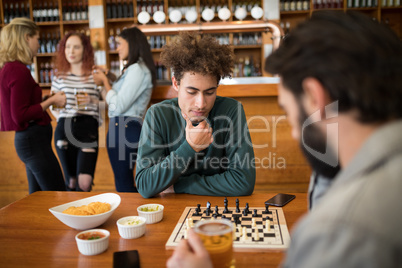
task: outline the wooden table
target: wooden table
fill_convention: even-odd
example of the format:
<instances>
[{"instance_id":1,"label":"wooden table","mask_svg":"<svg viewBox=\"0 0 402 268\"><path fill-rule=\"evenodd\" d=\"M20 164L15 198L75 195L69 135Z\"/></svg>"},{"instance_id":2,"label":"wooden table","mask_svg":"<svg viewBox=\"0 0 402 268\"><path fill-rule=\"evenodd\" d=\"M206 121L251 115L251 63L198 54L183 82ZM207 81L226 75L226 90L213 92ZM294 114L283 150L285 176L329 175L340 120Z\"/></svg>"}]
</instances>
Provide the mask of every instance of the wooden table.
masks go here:
<instances>
[{"instance_id":1,"label":"wooden table","mask_svg":"<svg viewBox=\"0 0 402 268\"><path fill-rule=\"evenodd\" d=\"M208 200L213 204L223 204L223 197L200 196L183 194L164 194L151 199L145 199L135 193L118 193L121 197L121 204L107 221L99 227L110 231L111 234L108 251L95 256L85 256L79 253L75 241L75 236L79 231L66 226L51 214L48 209L54 206L95 195L97 193L71 192L37 192L9 205L0 210L0 267L112 267L113 259L113 252L137 249L140 256L141 267L165 267L166 261L171 255L173 251L165 249L165 245L173 229L186 206L196 206L197 202L204 206ZM127 240L120 237L118 233L116 222L119 218L137 214L136 208L140 205L147 203L158 203L165 206L164 217L160 223L148 225L144 236L137 239ZM241 253L235 252L236 267L277 267L285 255L281 252L253 252ZM306 194L296 194L296 199L291 202L283 208L288 226L290 231L295 223L307 210ZM257 194L245 197L239 197L241 207L248 201L250 207L262 207L267 199L271 198L275 194ZM228 197L229 206L234 206L236 197Z\"/></svg>"}]
</instances>

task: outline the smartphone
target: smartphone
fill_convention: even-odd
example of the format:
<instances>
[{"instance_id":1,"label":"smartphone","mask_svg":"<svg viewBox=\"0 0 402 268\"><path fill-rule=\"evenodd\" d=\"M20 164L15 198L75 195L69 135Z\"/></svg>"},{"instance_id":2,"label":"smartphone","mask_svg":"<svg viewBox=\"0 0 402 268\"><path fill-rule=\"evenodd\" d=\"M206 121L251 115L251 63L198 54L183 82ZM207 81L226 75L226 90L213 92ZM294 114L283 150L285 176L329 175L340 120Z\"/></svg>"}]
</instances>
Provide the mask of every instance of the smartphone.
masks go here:
<instances>
[{"instance_id":1,"label":"smartphone","mask_svg":"<svg viewBox=\"0 0 402 268\"><path fill-rule=\"evenodd\" d=\"M279 194L278 194L273 197L265 202L266 205L270 205L279 207L283 207L284 206L292 200L295 199L295 195L285 194L281 193Z\"/></svg>"},{"instance_id":2,"label":"smartphone","mask_svg":"<svg viewBox=\"0 0 402 268\"><path fill-rule=\"evenodd\" d=\"M114 252L113 257L113 267L116 268L140 268L139 255L137 250L130 250L128 251L124 251Z\"/></svg>"}]
</instances>

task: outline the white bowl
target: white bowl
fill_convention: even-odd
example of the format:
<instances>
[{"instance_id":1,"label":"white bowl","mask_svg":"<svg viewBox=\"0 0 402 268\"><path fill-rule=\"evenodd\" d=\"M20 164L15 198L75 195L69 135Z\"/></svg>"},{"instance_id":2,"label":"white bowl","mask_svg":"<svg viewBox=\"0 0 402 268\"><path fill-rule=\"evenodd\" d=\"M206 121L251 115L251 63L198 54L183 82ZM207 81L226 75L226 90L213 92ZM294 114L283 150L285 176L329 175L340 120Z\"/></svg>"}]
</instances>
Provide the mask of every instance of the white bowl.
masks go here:
<instances>
[{"instance_id":1,"label":"white bowl","mask_svg":"<svg viewBox=\"0 0 402 268\"><path fill-rule=\"evenodd\" d=\"M169 14L169 20L174 23L178 23L182 18L182 14L179 10L176 9L172 10Z\"/></svg>"},{"instance_id":2,"label":"white bowl","mask_svg":"<svg viewBox=\"0 0 402 268\"><path fill-rule=\"evenodd\" d=\"M137 16L138 21L142 24L147 24L149 22L151 17L149 13L145 11L141 11Z\"/></svg>"},{"instance_id":3,"label":"white bowl","mask_svg":"<svg viewBox=\"0 0 402 268\"><path fill-rule=\"evenodd\" d=\"M50 208L49 210L55 217L68 226L75 229L80 230L84 230L94 228L106 222L107 219L112 215L114 211L119 205L121 201L120 196L114 193L104 193L106 194L101 194L90 197ZM92 202L105 202L111 204L111 210L102 214L82 216L78 215L71 215L63 213L64 210L72 206L78 207L83 205L87 205Z\"/></svg>"},{"instance_id":4,"label":"white bowl","mask_svg":"<svg viewBox=\"0 0 402 268\"><path fill-rule=\"evenodd\" d=\"M165 21L166 16L164 12L160 11L156 11L153 16L153 20L157 23L159 24Z\"/></svg>"},{"instance_id":5,"label":"white bowl","mask_svg":"<svg viewBox=\"0 0 402 268\"><path fill-rule=\"evenodd\" d=\"M237 9L236 9L235 13L235 17L239 20L242 20L246 18L247 14L247 13L246 9L245 9L241 7Z\"/></svg>"},{"instance_id":6,"label":"white bowl","mask_svg":"<svg viewBox=\"0 0 402 268\"><path fill-rule=\"evenodd\" d=\"M196 21L197 19L197 12L195 10L191 9L189 10L185 13L185 19L190 23L192 23Z\"/></svg>"},{"instance_id":7,"label":"white bowl","mask_svg":"<svg viewBox=\"0 0 402 268\"><path fill-rule=\"evenodd\" d=\"M202 18L206 21L208 22L212 20L214 18L215 14L213 10L209 8L205 8L201 14Z\"/></svg>"},{"instance_id":8,"label":"white bowl","mask_svg":"<svg viewBox=\"0 0 402 268\"><path fill-rule=\"evenodd\" d=\"M137 216L128 216L122 218L117 221L118 230L121 237L127 239L134 239L140 237L145 234L146 228L146 218ZM126 223L133 220L136 221L141 221L141 223L133 225L127 225Z\"/></svg>"},{"instance_id":9,"label":"white bowl","mask_svg":"<svg viewBox=\"0 0 402 268\"><path fill-rule=\"evenodd\" d=\"M225 7L221 8L218 12L218 17L223 21L225 21L229 19L231 15L231 13L229 9Z\"/></svg>"},{"instance_id":10,"label":"white bowl","mask_svg":"<svg viewBox=\"0 0 402 268\"><path fill-rule=\"evenodd\" d=\"M164 206L159 204L144 204L146 205L142 205L137 208L137 211L140 217L144 217L146 220L146 224L151 224L156 223L162 220L163 218L163 214ZM143 208L149 208L154 209L158 208L158 210L156 211L142 211Z\"/></svg>"},{"instance_id":11,"label":"white bowl","mask_svg":"<svg viewBox=\"0 0 402 268\"><path fill-rule=\"evenodd\" d=\"M77 244L78 249L81 254L86 255L95 255L99 254L103 252L108 248L109 242L110 232L106 230L102 229L91 229L93 230L89 230L78 233L75 237ZM89 240L87 239L82 239L82 236L88 234L88 235L95 234L99 233L103 234L103 237L96 239Z\"/></svg>"},{"instance_id":12,"label":"white bowl","mask_svg":"<svg viewBox=\"0 0 402 268\"><path fill-rule=\"evenodd\" d=\"M262 8L257 6L256 6L251 9L251 15L254 19L258 20L258 19L262 18L264 13Z\"/></svg>"}]
</instances>

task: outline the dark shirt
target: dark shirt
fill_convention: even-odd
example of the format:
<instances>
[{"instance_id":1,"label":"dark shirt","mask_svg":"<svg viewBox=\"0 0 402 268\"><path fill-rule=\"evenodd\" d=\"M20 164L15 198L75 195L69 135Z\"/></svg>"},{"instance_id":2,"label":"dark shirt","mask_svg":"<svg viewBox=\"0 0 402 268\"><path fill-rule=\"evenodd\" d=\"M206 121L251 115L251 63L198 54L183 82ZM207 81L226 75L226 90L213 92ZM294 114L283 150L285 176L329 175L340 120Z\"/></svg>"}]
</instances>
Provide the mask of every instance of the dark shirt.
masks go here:
<instances>
[{"instance_id":1,"label":"dark shirt","mask_svg":"<svg viewBox=\"0 0 402 268\"><path fill-rule=\"evenodd\" d=\"M1 131L20 131L24 130L28 127L29 123L34 122L39 125L48 125L51 120L49 115L42 108L40 104L42 101L42 90L38 84L34 80L28 68L22 63L18 61L7 62L0 71L0 94L1 116Z\"/></svg>"}]
</instances>

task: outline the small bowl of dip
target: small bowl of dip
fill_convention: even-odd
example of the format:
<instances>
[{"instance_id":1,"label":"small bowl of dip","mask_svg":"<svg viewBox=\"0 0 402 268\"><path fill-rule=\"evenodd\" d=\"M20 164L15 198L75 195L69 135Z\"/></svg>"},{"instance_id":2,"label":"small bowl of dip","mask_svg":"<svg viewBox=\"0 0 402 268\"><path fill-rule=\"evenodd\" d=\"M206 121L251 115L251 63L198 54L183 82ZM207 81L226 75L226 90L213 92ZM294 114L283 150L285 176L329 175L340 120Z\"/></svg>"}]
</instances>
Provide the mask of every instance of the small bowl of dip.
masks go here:
<instances>
[{"instance_id":1,"label":"small bowl of dip","mask_svg":"<svg viewBox=\"0 0 402 268\"><path fill-rule=\"evenodd\" d=\"M106 230L102 229L92 229L78 233L75 237L77 244L79 252L84 255L95 255L99 254L103 252L108 248L109 242L110 232Z\"/></svg>"},{"instance_id":2,"label":"small bowl of dip","mask_svg":"<svg viewBox=\"0 0 402 268\"><path fill-rule=\"evenodd\" d=\"M144 235L146 230L146 220L144 217L136 216L128 216L126 217L120 218L117 222L118 230L121 237L127 239L133 239L138 238Z\"/></svg>"},{"instance_id":3,"label":"small bowl of dip","mask_svg":"<svg viewBox=\"0 0 402 268\"><path fill-rule=\"evenodd\" d=\"M138 207L137 210L139 216L146 218L146 223L149 224L157 223L163 219L163 214L164 206L159 204L146 204Z\"/></svg>"}]
</instances>

